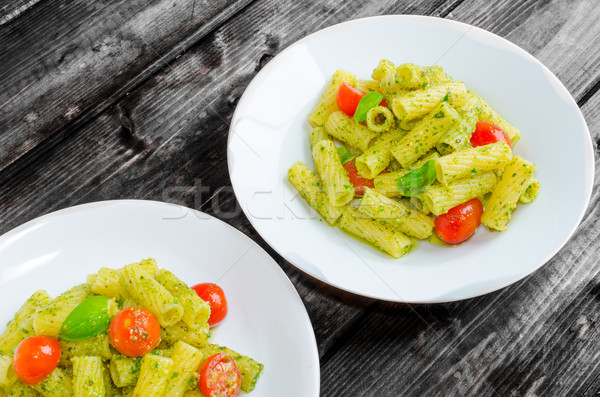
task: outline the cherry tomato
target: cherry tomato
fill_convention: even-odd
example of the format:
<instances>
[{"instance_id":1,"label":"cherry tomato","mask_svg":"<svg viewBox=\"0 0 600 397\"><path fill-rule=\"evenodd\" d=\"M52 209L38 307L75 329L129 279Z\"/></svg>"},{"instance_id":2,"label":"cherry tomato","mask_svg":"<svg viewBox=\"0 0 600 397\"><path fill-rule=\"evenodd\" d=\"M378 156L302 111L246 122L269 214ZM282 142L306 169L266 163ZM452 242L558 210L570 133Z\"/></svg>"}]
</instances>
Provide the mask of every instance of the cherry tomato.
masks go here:
<instances>
[{"instance_id":1,"label":"cherry tomato","mask_svg":"<svg viewBox=\"0 0 600 397\"><path fill-rule=\"evenodd\" d=\"M338 108L349 116L353 116L360 101L365 94L358 89L344 82L339 86L337 94L337 102Z\"/></svg>"},{"instance_id":2,"label":"cherry tomato","mask_svg":"<svg viewBox=\"0 0 600 397\"><path fill-rule=\"evenodd\" d=\"M227 313L227 303L224 292L218 285L211 283L201 283L192 287L199 296L199 297L210 305L211 309L211 313L208 322L210 327L213 327L219 324L225 317Z\"/></svg>"},{"instance_id":3,"label":"cherry tomato","mask_svg":"<svg viewBox=\"0 0 600 397\"><path fill-rule=\"evenodd\" d=\"M230 356L224 353L217 353L206 360L200 367L198 371L200 375L199 383L199 387L202 393L207 397L233 397L239 394L241 386L241 374L234 361Z\"/></svg>"},{"instance_id":4,"label":"cherry tomato","mask_svg":"<svg viewBox=\"0 0 600 397\"><path fill-rule=\"evenodd\" d=\"M452 208L446 213L436 217L434 221L436 235L443 241L450 244L457 244L463 242L473 235L480 223L483 210L482 203L476 198Z\"/></svg>"},{"instance_id":5,"label":"cherry tomato","mask_svg":"<svg viewBox=\"0 0 600 397\"><path fill-rule=\"evenodd\" d=\"M60 343L56 339L42 335L30 337L22 341L17 347L14 353L13 366L16 375L25 383L31 385L41 382L45 378L54 371L58 364L61 356L61 348Z\"/></svg>"},{"instance_id":6,"label":"cherry tomato","mask_svg":"<svg viewBox=\"0 0 600 397\"><path fill-rule=\"evenodd\" d=\"M354 159L344 164L344 167L348 173L350 181L354 186L355 190L355 196L362 196L364 193L364 187L374 188L374 183L373 179L366 179L359 175L357 169L355 165L355 161Z\"/></svg>"},{"instance_id":7,"label":"cherry tomato","mask_svg":"<svg viewBox=\"0 0 600 397\"><path fill-rule=\"evenodd\" d=\"M156 317L150 312L142 308L134 307L130 307L117 313L110 323L108 331L111 343L121 354L132 357L139 357L151 351L160 341L160 326Z\"/></svg>"},{"instance_id":8,"label":"cherry tomato","mask_svg":"<svg viewBox=\"0 0 600 397\"><path fill-rule=\"evenodd\" d=\"M502 128L494 124L488 122L482 121L477 122L475 130L470 139L471 144L473 147L482 146L493 143L500 142L506 142L511 148L512 146L510 140Z\"/></svg>"}]
</instances>

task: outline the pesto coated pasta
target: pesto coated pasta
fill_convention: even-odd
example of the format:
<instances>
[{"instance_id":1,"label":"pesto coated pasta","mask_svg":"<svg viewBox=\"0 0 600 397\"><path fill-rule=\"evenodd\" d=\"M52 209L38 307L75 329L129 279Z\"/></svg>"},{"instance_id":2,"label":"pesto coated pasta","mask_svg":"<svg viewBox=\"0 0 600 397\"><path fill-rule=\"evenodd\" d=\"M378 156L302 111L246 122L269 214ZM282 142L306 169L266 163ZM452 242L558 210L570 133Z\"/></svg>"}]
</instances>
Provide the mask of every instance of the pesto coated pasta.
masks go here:
<instances>
[{"instance_id":1,"label":"pesto coated pasta","mask_svg":"<svg viewBox=\"0 0 600 397\"><path fill-rule=\"evenodd\" d=\"M413 239L429 239L434 236L449 244L457 244L471 237L481 222L495 232L506 230L512 213L518 205L532 203L541 192L541 182L533 175L535 166L512 152L521 135L520 130L492 108L487 101L460 81L454 80L440 65L424 66L382 59L374 68L370 79L362 79L343 69L336 71L308 119L312 127L308 136L314 165L297 162L288 170L288 179L310 206L331 226L335 226L395 258L405 255L414 244Z\"/></svg>"},{"instance_id":2,"label":"pesto coated pasta","mask_svg":"<svg viewBox=\"0 0 600 397\"><path fill-rule=\"evenodd\" d=\"M0 396L84 397L89 396L162 396L177 397L196 392L200 395L212 395L215 385L206 379L221 379L229 386L249 393L253 390L264 366L257 361L227 348L211 344L209 327L215 325L211 318L212 310L221 310L212 299L200 294L197 286L189 287L172 272L159 268L155 259L147 259L118 269L100 268L98 273L89 275L86 283L75 286L53 299L43 290L35 292L15 314L0 337ZM43 369L31 372L28 367L38 355L37 351L44 351ZM229 367L215 365L229 361ZM223 369L233 366L236 371Z\"/></svg>"}]
</instances>

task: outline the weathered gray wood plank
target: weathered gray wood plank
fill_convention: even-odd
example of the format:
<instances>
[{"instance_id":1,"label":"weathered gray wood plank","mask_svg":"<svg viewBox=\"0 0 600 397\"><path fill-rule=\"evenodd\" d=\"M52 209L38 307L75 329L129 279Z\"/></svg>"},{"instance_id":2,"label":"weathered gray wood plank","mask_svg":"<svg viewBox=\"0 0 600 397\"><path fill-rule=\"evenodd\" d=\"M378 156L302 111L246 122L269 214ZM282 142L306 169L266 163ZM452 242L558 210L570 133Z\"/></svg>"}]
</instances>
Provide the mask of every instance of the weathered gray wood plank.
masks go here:
<instances>
[{"instance_id":1,"label":"weathered gray wood plank","mask_svg":"<svg viewBox=\"0 0 600 397\"><path fill-rule=\"evenodd\" d=\"M29 10L34 6L42 0L24 0L8 1L4 0L0 2L0 26L6 24L15 19L25 12Z\"/></svg>"},{"instance_id":2,"label":"weathered gray wood plank","mask_svg":"<svg viewBox=\"0 0 600 397\"><path fill-rule=\"evenodd\" d=\"M375 302L349 297L302 276L263 242L240 212L229 186L225 159L228 122L241 93L263 63L293 41L321 27L355 17L390 12L438 14L475 24L510 38L549 64L579 101L592 89L599 68L591 67L585 79L577 65L584 65L597 51L600 38L595 28L584 25L585 14L595 13L587 0L572 3L572 13L556 22L552 10L559 10L563 3L558 0L547 2L499 2L493 7L484 2L376 3L305 3L262 1L252 5L193 47L172 64L81 128L63 130L29 153L37 159L15 173L0 172L0 233L46 212L84 202L116 198L141 198L174 201L217 215L255 239L275 257L293 281L305 303L315 329L322 360L322 395L405 395L409 396L462 395L573 395L600 390L598 359L600 351L598 329L600 276L597 261L600 194L596 188L584 222L566 248L535 274L501 292L462 302L433 306L412 306ZM583 107L595 142L600 138L600 93L591 94ZM565 39L575 34L586 47L565 45ZM200 186L208 186L210 190L200 196ZM571 21L582 21L580 32ZM557 52L566 60L555 61Z\"/></svg>"},{"instance_id":3,"label":"weathered gray wood plank","mask_svg":"<svg viewBox=\"0 0 600 397\"><path fill-rule=\"evenodd\" d=\"M0 169L5 167L58 130L87 111L87 120L174 59L191 44L210 32L250 2L250 0L221 0L209 3L195 0L176 1L156 0L151 2L115 0L111 2L95 1L43 2L12 22L0 27L0 42L3 50L0 54L0 130L4 131L0 138Z\"/></svg>"}]
</instances>

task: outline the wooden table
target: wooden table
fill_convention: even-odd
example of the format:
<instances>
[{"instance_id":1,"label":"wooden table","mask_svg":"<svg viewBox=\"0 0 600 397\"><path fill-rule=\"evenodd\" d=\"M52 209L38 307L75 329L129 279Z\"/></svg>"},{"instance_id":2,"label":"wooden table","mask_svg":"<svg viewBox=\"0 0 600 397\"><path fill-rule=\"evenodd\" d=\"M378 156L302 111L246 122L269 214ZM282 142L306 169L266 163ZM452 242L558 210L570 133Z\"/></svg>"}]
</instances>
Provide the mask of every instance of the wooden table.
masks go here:
<instances>
[{"instance_id":1,"label":"wooden table","mask_svg":"<svg viewBox=\"0 0 600 397\"><path fill-rule=\"evenodd\" d=\"M600 270L597 264L600 247L599 189L595 189L583 221L567 245L541 269L525 279L498 292L455 303L417 306L373 301L345 295L305 276L274 252L254 230L237 205L229 181L226 160L228 125L241 94L258 71L272 58L295 41L322 28L351 19L382 14L423 14L466 22L507 38L538 58L566 85L584 114L596 145L600 137L600 3L596 0L497 0L319 1L263 0L128 0L0 0L0 234L41 215L74 205L99 200L137 198L179 203L218 216L230 212L227 222L251 237L274 257L298 289L314 326L321 363L321 393L326 396L594 396L600 393ZM200 192L198 186L210 186L209 192Z\"/></svg>"}]
</instances>

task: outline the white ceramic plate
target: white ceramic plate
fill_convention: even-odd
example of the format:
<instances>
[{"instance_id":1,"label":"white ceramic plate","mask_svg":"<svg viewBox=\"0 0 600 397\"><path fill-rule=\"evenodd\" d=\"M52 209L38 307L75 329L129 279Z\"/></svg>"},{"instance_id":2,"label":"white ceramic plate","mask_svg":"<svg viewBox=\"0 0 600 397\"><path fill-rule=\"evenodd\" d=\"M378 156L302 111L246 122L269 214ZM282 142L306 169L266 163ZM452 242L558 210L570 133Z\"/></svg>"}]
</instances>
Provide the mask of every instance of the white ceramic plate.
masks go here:
<instances>
[{"instance_id":1,"label":"white ceramic plate","mask_svg":"<svg viewBox=\"0 0 600 397\"><path fill-rule=\"evenodd\" d=\"M160 267L167 268L190 285L202 282L217 282L227 294L229 311L225 320L216 329L214 341L254 358L264 364L265 368L251 396L318 396L320 381L318 353L311 324L302 302L293 286L282 270L266 252L238 230L203 213L175 205L149 201L131 201L127 200L96 203L74 207L47 215L27 223L0 237L0 323L5 324L25 300L37 289L46 289L53 297L75 285L84 282L87 274L94 273L102 266L117 267L148 257L156 258Z\"/></svg>"},{"instance_id":2,"label":"white ceramic plate","mask_svg":"<svg viewBox=\"0 0 600 397\"><path fill-rule=\"evenodd\" d=\"M327 283L350 292L383 300L426 303L458 300L476 296L504 287L526 276L544 264L565 244L581 220L590 198L594 171L592 146L587 126L574 100L556 77L536 59L515 45L493 34L469 25L437 18L410 16L385 16L357 20L333 26L306 37L288 48L272 60L254 79L239 102L231 124L228 146L228 164L233 187L244 212L262 237L286 259L303 271ZM373 69L382 57L396 63L412 62L423 65L439 64L455 78L480 94L501 114L522 130L522 137L513 150L537 165L536 175L541 182L541 192L536 202L518 207L505 233L491 233L483 226L469 242L450 249L422 242L417 249L399 260L395 260L321 222L287 181L286 172L298 159L313 168L308 139L310 128L307 117L336 69L343 68L356 74L358 78L368 79Z\"/></svg>"}]
</instances>

